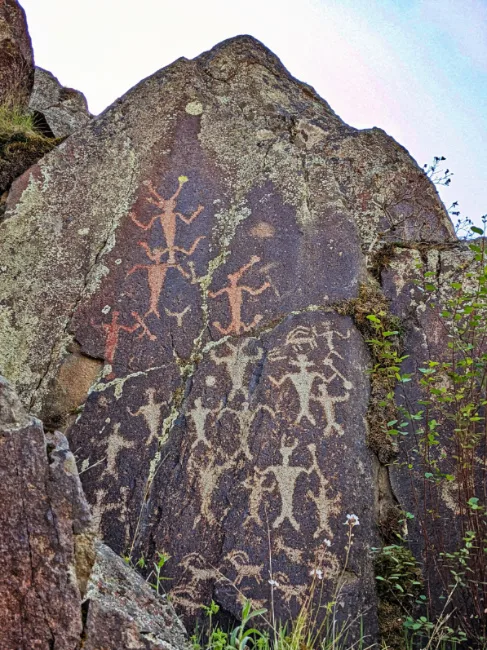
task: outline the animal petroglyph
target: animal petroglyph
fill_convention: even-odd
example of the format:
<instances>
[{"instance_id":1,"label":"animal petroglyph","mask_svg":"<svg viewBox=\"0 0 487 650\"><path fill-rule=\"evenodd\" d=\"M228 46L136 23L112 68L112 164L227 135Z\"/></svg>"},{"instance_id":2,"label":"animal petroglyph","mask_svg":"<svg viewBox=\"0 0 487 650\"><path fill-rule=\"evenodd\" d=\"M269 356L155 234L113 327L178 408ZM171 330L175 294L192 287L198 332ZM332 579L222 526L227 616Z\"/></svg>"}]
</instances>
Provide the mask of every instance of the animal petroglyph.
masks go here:
<instances>
[{"instance_id":1,"label":"animal petroglyph","mask_svg":"<svg viewBox=\"0 0 487 650\"><path fill-rule=\"evenodd\" d=\"M147 271L147 277L150 294L149 308L145 314L147 316L152 313L158 318L160 318L159 307L159 300L164 287L165 279L169 268L175 268L186 279L190 279L190 275L179 263L171 263L168 261L162 262L162 257L167 249L156 248L152 251L145 242L139 242L139 244L145 251L147 256L154 264L137 264L128 271L127 277L139 270L143 270Z\"/></svg>"},{"instance_id":2,"label":"animal petroglyph","mask_svg":"<svg viewBox=\"0 0 487 650\"><path fill-rule=\"evenodd\" d=\"M248 396L248 392L246 388L246 375L247 369L250 365L259 361L263 355L263 351L260 347L254 354L248 351L249 342L256 339L245 339L234 343L227 341L225 343L225 351L229 353L222 356L218 355L216 350L212 350L210 353L211 360L218 365L224 365L231 381L232 388L228 396L230 403L240 392L246 399Z\"/></svg>"},{"instance_id":3,"label":"animal petroglyph","mask_svg":"<svg viewBox=\"0 0 487 650\"><path fill-rule=\"evenodd\" d=\"M305 593L308 588L307 584L291 584L289 576L282 572L277 572L273 574L273 578L277 584L274 588L280 593L284 601L288 605L290 605L292 599L295 598L298 605L301 605L303 601Z\"/></svg>"},{"instance_id":4,"label":"animal petroglyph","mask_svg":"<svg viewBox=\"0 0 487 650\"><path fill-rule=\"evenodd\" d=\"M264 568L264 564L256 565L250 564L250 560L248 554L242 550L234 550L227 554L224 560L229 562L236 572L236 577L233 583L238 587L241 583L243 579L248 578L254 579L259 585L262 581L262 572Z\"/></svg>"},{"instance_id":5,"label":"animal petroglyph","mask_svg":"<svg viewBox=\"0 0 487 650\"><path fill-rule=\"evenodd\" d=\"M176 210L178 198L184 185L189 179L181 175L178 179L178 188L174 194L168 199L164 199L157 191L150 180L143 183L148 188L150 196L147 201L156 206L160 211L150 219L147 224L140 222L134 213L131 213L131 220L139 227L146 231L152 229L154 223L158 221L161 225L166 243L166 247L161 253L168 253L167 263L171 265L176 265L176 252L180 252L187 256L191 255L197 244L203 237L198 238L189 250L184 249L175 245L178 219L189 225L197 218L204 208L200 204L190 217L186 217Z\"/></svg>"},{"instance_id":6,"label":"animal petroglyph","mask_svg":"<svg viewBox=\"0 0 487 650\"><path fill-rule=\"evenodd\" d=\"M185 556L179 563L184 572L183 582L171 589L171 600L176 604L180 606L190 613L194 614L201 610L202 605L201 588L201 583L211 580L217 581L223 577L218 570L212 567L209 567L204 559L199 553L194 552Z\"/></svg>"},{"instance_id":7,"label":"animal petroglyph","mask_svg":"<svg viewBox=\"0 0 487 650\"><path fill-rule=\"evenodd\" d=\"M150 432L150 434L146 441L146 446L149 446L153 440L158 438L162 420L161 409L164 406L168 406L166 401L157 402L155 399L156 393L156 388L148 388L145 393L148 399L147 403L143 405L135 412L133 412L127 408L128 412L134 417L142 416L144 419Z\"/></svg>"},{"instance_id":8,"label":"animal petroglyph","mask_svg":"<svg viewBox=\"0 0 487 650\"><path fill-rule=\"evenodd\" d=\"M218 579L220 575L218 571L213 567L209 567L203 557L198 553L194 552L187 555L180 561L180 565L185 571L191 575L190 585L201 582L201 581L214 580Z\"/></svg>"},{"instance_id":9,"label":"animal petroglyph","mask_svg":"<svg viewBox=\"0 0 487 650\"><path fill-rule=\"evenodd\" d=\"M271 286L269 281L264 282L258 289L254 289L246 285L238 285L239 282L245 272L260 261L259 256L252 256L251 260L237 271L227 276L229 282L228 286L221 289L215 292L209 290L208 295L212 298L216 298L222 295L226 294L228 299L231 315L231 319L228 327L224 328L219 321L214 321L213 324L218 331L224 335L233 334L237 335L249 331L262 320L262 314L257 314L249 324L243 323L241 312L243 304L243 296L244 292L254 296L260 295Z\"/></svg>"},{"instance_id":10,"label":"animal petroglyph","mask_svg":"<svg viewBox=\"0 0 487 650\"><path fill-rule=\"evenodd\" d=\"M136 323L129 326L119 323L120 311L114 310L112 313L112 319L110 323L104 323L98 325L91 319L91 325L96 329L102 329L106 335L104 356L106 362L112 366L114 362L115 356L117 349L121 332L133 333L140 329L142 330L137 338L141 338L147 336L151 341L155 341L157 337L151 333L144 321L137 312L130 312ZM115 375L112 371L108 376L109 379L113 379Z\"/></svg>"}]
</instances>

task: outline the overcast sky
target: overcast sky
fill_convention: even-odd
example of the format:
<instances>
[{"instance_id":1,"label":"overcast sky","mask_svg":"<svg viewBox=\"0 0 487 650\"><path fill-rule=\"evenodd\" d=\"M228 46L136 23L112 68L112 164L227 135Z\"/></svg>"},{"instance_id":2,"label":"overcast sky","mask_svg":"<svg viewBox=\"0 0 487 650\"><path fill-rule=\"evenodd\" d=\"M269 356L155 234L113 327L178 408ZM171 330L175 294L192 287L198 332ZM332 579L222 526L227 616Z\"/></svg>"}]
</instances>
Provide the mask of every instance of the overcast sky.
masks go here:
<instances>
[{"instance_id":1,"label":"overcast sky","mask_svg":"<svg viewBox=\"0 0 487 650\"><path fill-rule=\"evenodd\" d=\"M55 74L63 84L85 92L91 111L97 114L144 77L182 56L192 58L230 36L247 33L256 37L276 53L294 76L312 85L346 122L358 128L381 127L408 149L421 166L437 155L444 155L454 175L450 189L441 191L447 206L458 199L463 215L478 221L487 208L487 0L184 0L34 0L20 0L26 11L37 64Z\"/></svg>"}]
</instances>

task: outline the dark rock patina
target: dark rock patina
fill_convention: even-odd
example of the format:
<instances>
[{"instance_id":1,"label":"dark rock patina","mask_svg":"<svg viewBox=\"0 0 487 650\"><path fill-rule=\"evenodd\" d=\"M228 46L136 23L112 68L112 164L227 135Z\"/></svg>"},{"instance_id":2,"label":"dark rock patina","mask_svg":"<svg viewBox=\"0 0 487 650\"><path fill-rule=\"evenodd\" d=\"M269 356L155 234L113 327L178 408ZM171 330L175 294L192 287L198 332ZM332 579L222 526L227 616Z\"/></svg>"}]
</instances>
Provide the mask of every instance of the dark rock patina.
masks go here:
<instances>
[{"instance_id":1,"label":"dark rock patina","mask_svg":"<svg viewBox=\"0 0 487 650\"><path fill-rule=\"evenodd\" d=\"M346 310L364 282L371 282L376 250L385 241L409 242L419 239L441 242L454 239L450 221L431 183L405 151L380 129L358 131L344 124L311 88L291 78L276 57L251 37L237 37L190 62L182 58L138 85L106 112L51 153L11 188L0 249L9 252L0 279L0 365L18 388L23 400L49 421L69 423L78 407L83 409L67 433L83 472L83 483L103 538L118 552L152 559L158 550L172 555L167 567L173 599L191 620L212 597L228 612L238 617L242 594L261 604L268 603L272 576L277 617L285 619L300 608L313 568L325 569L325 598L331 595L341 575L341 616L365 614L370 635L375 633L375 585L368 547L377 545L378 460L366 445L369 360L365 343ZM345 516L353 512L361 519L345 572ZM85 381L73 390L67 376ZM92 382L86 404L83 387Z\"/></svg>"}]
</instances>

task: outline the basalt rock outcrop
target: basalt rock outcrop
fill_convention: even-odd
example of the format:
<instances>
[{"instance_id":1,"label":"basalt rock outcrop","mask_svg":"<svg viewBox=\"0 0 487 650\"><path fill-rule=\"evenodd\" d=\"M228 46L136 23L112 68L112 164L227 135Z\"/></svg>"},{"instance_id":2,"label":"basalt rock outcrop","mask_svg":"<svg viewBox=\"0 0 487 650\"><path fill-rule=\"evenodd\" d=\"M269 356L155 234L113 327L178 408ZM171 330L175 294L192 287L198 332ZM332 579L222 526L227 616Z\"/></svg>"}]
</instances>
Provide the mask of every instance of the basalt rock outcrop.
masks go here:
<instances>
[{"instance_id":1,"label":"basalt rock outcrop","mask_svg":"<svg viewBox=\"0 0 487 650\"><path fill-rule=\"evenodd\" d=\"M71 88L63 87L53 74L36 66L34 78L34 84L28 107L34 112L39 128L44 130L47 136L58 138L65 137L84 126L91 118L85 97L82 93Z\"/></svg>"},{"instance_id":2,"label":"basalt rock outcrop","mask_svg":"<svg viewBox=\"0 0 487 650\"><path fill-rule=\"evenodd\" d=\"M83 494L74 456L69 450L66 438L58 432L45 435L40 421L26 413L9 383L0 377L1 498L0 523L0 649L77 650L81 647L93 649L156 648L164 642L166 648L185 648L185 632L169 604L158 596L142 578L109 549L95 539L89 507Z\"/></svg>"},{"instance_id":3,"label":"basalt rock outcrop","mask_svg":"<svg viewBox=\"0 0 487 650\"><path fill-rule=\"evenodd\" d=\"M26 106L28 103L34 80L34 63L32 46L27 27L25 12L16 0L0 0L0 105L5 103Z\"/></svg>"},{"instance_id":4,"label":"basalt rock outcrop","mask_svg":"<svg viewBox=\"0 0 487 650\"><path fill-rule=\"evenodd\" d=\"M362 614L369 635L376 635L376 592L370 548L380 544L380 516L398 505L380 451L368 444L367 413L371 402L369 350L353 316L363 286L380 293L383 245L414 249L421 241L434 249L456 241L452 226L432 184L408 153L380 129L359 131L345 124L311 88L291 77L277 58L255 39L244 35L223 43L192 61L181 59L145 80L33 167L13 185L0 232L0 369L15 385L23 401L52 428L63 428L77 457L84 487L100 536L118 553L152 559L159 550L172 556L166 567L172 600L190 623L213 597L228 614L239 617L242 595L265 605L273 579L275 614L284 621L300 609L313 568L324 568L324 595L332 595L339 579L341 620ZM345 515L354 513L360 520L347 563Z\"/></svg>"}]
</instances>

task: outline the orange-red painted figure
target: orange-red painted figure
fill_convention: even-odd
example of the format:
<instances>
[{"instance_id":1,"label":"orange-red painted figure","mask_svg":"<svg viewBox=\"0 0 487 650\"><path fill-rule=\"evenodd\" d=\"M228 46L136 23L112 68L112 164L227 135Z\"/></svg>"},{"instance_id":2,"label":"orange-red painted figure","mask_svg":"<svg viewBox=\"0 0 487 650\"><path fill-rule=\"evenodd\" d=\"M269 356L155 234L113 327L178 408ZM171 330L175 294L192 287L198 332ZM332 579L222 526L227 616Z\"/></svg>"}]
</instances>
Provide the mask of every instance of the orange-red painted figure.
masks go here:
<instances>
[{"instance_id":1,"label":"orange-red painted figure","mask_svg":"<svg viewBox=\"0 0 487 650\"><path fill-rule=\"evenodd\" d=\"M215 298L226 293L228 297L231 314L231 322L227 328L223 328L220 322L216 321L212 323L220 333L224 335L231 334L239 334L243 332L247 332L262 320L262 315L259 314L255 316L251 323L245 324L241 318L241 312L243 301L243 291L255 296L259 295L272 285L267 281L258 289L253 289L244 285L238 286L238 282L246 271L260 261L260 257L252 256L251 261L234 273L228 275L229 285L216 292L209 291L208 294L211 298Z\"/></svg>"},{"instance_id":2,"label":"orange-red painted figure","mask_svg":"<svg viewBox=\"0 0 487 650\"><path fill-rule=\"evenodd\" d=\"M117 309L112 312L112 321L109 323L103 323L97 326L92 319L91 324L97 329L102 329L106 334L104 358L107 363L113 366L116 351L118 346L120 331L132 333L141 328L143 329L138 338L142 338L146 334L151 341L156 340L156 336L151 333L142 319L136 311L131 313L136 322L131 326L124 325L119 322L120 313ZM113 371L106 377L112 380L115 376Z\"/></svg>"},{"instance_id":3,"label":"orange-red painted figure","mask_svg":"<svg viewBox=\"0 0 487 650\"><path fill-rule=\"evenodd\" d=\"M162 211L153 216L147 224L140 222L134 213L131 213L131 219L136 225L144 230L150 230L157 220L161 224L167 247L163 252L168 252L169 256L167 262L172 265L176 264L175 253L179 251L187 255L191 255L201 237L196 242L189 251L181 248L175 245L178 218L187 224L190 224L197 218L204 208L200 204L190 217L186 217L180 213L176 211L177 200L184 184L188 181L187 177L181 175L178 179L179 185L175 193L168 199L163 199L154 187L151 181L145 181L144 184L149 190L151 196L148 198L148 202L158 207Z\"/></svg>"},{"instance_id":4,"label":"orange-red painted figure","mask_svg":"<svg viewBox=\"0 0 487 650\"><path fill-rule=\"evenodd\" d=\"M160 319L160 315L158 307L161 294L163 289L168 268L175 268L187 279L191 277L189 273L178 263L172 263L168 261L162 262L161 260L167 249L156 248L152 250L145 242L139 242L139 244L145 251L147 256L154 264L138 264L128 271L127 276L132 274L139 269L147 270L148 283L150 291L150 303L148 311L144 314L147 316L152 313ZM194 243L189 252L191 255L199 242L204 237L199 237Z\"/></svg>"}]
</instances>

